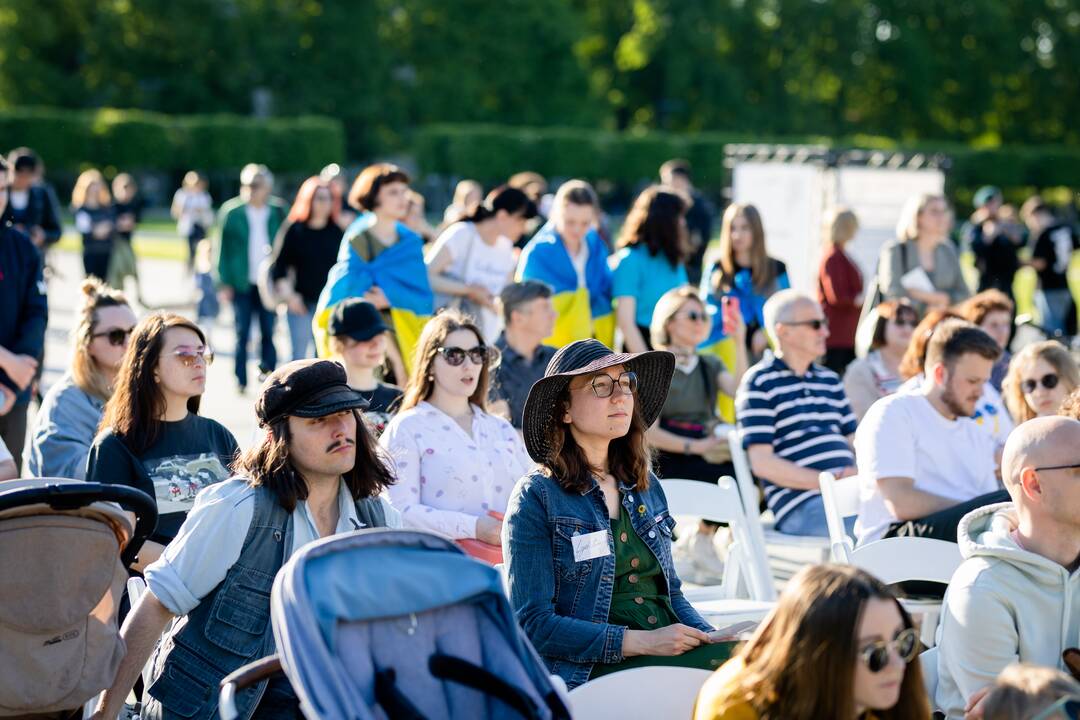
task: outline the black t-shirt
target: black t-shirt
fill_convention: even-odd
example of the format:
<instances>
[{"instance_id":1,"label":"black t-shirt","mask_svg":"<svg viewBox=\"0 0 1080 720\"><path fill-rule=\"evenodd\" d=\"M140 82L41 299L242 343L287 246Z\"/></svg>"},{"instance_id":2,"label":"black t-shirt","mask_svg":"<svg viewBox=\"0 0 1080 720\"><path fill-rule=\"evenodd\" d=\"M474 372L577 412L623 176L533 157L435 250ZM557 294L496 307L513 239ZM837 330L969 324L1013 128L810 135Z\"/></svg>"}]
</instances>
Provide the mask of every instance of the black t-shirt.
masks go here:
<instances>
[{"instance_id":1,"label":"black t-shirt","mask_svg":"<svg viewBox=\"0 0 1080 720\"><path fill-rule=\"evenodd\" d=\"M283 235L274 264L273 277L275 281L286 277L291 268L295 271L295 289L302 297L309 310L313 310L326 283L328 272L335 263L343 234L342 229L332 222L317 230L301 222L293 222L282 228Z\"/></svg>"},{"instance_id":2,"label":"black t-shirt","mask_svg":"<svg viewBox=\"0 0 1080 720\"><path fill-rule=\"evenodd\" d=\"M114 202L112 207L113 217L117 222L122 215L132 215L136 225L140 222L143 205L142 201L137 197L127 203ZM124 231L116 228L114 236L128 242L132 240L133 231Z\"/></svg>"},{"instance_id":3,"label":"black t-shirt","mask_svg":"<svg viewBox=\"0 0 1080 720\"><path fill-rule=\"evenodd\" d=\"M399 387L385 383L379 382L374 390L367 391L363 390L356 390L368 401L369 406L363 413L375 437L379 437L392 417L397 412L403 392Z\"/></svg>"},{"instance_id":4,"label":"black t-shirt","mask_svg":"<svg viewBox=\"0 0 1080 720\"><path fill-rule=\"evenodd\" d=\"M95 439L88 456L86 482L124 484L143 491L156 498L159 512L158 524L150 539L165 545L174 538L193 503L196 494L205 486L219 482L231 476L229 467L239 450L234 436L223 426L211 419L189 414L185 419L174 422L164 422L157 440L137 459L111 430L106 430Z\"/></svg>"},{"instance_id":5,"label":"black t-shirt","mask_svg":"<svg viewBox=\"0 0 1080 720\"><path fill-rule=\"evenodd\" d=\"M1044 230L1037 238L1033 250L1033 258L1039 258L1046 261L1046 268L1037 272L1043 290L1068 289L1067 272L1072 252L1078 248L1077 236L1068 224L1058 224Z\"/></svg>"}]
</instances>

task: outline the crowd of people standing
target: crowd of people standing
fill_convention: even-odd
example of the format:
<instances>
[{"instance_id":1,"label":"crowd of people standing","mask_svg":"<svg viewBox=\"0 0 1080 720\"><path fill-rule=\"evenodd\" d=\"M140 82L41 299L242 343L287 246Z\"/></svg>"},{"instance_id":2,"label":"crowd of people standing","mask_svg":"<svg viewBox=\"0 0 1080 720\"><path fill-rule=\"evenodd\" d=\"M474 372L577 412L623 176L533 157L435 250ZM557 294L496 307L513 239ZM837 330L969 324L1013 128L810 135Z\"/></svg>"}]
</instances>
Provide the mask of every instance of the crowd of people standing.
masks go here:
<instances>
[{"instance_id":1,"label":"crowd of people standing","mask_svg":"<svg viewBox=\"0 0 1080 720\"><path fill-rule=\"evenodd\" d=\"M238 668L219 648L234 636L208 610L218 596L242 592L240 576L254 567L270 576L303 542L360 527L412 527L443 534L483 561L504 564L510 600L520 624L550 669L573 687L605 674L643 665L671 664L720 670L704 687L695 715L701 718L807 717L927 717L931 704L953 717L994 708L997 677L1015 660L1060 667L1061 650L1077 643L1080 614L1071 608L1080 547L1080 519L1071 503L1080 372L1069 348L1053 338L1011 352L1018 250L1030 243L1040 324L1049 335L1066 332L1075 313L1065 278L1077 233L1038 197L1027 201L1015 220L994 187L977 192L975 212L953 243L951 207L941 195L911 198L870 279L844 250L860 231L856 214L840 207L828 217L814 296L792 288L791 269L768 252L763 219L754 205L730 203L711 242L712 215L683 162L665 163L658 182L642 190L614 236L589 183L570 179L549 196L542 178L526 172L485 193L478 183L462 183L437 230L426 223L406 171L387 162L368 166L349 187L336 167L304 180L290 204L274 194L275 176L262 164L242 168L239 194L214 211L204 178L189 172L170 207L201 291L194 320L166 311L139 316L122 291L136 264L131 242L142 214L133 177L86 170L74 185L72 209L86 273L67 372L47 389L27 427L43 357L47 302L44 249L60 236L56 196L40 181L37 156L20 148L0 171L0 355L0 478L54 476L130 485L157 499L159 524L131 570L145 575L149 591L123 630L130 649L101 712L116 711L162 632L196 658L166 652L148 689L152 711L168 715L187 692L175 679L191 661ZM682 581L711 582L723 574L724 533L712 522L676 530L659 479L711 481L733 473L732 452L745 452L777 532L800 536L828 535L818 473L859 477L863 498L847 529L860 545L895 535L956 542L966 560L944 600L939 692L928 699L919 676L916 630L893 591L859 570L810 567L789 584L777 607L744 647L720 640L682 592ZM233 307L235 386L247 393L252 325L259 325L259 392L254 411L266 435L245 450L227 427L199 413L214 352L204 322L215 320L218 301ZM297 703L287 686L270 684L256 717L292 717ZM272 558L249 527L288 529L291 546ZM273 335L284 314L292 360L280 366ZM970 247L980 272L974 296L959 258ZM1056 629L1012 612L1016 607L1063 620ZM828 648L829 665L806 665L814 647ZM737 429L741 447L728 446L729 429ZM976 626L995 627L993 643Z\"/></svg>"}]
</instances>

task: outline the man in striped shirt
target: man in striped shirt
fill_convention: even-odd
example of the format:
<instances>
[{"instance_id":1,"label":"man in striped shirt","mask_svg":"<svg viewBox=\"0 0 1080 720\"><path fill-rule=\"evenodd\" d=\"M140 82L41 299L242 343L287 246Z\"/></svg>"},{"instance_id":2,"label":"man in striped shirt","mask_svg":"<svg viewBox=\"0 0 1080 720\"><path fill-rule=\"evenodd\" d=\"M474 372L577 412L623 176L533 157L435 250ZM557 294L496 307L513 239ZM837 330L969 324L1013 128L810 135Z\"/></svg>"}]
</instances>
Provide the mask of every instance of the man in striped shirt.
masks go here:
<instances>
[{"instance_id":1,"label":"man in striped shirt","mask_svg":"<svg viewBox=\"0 0 1080 720\"><path fill-rule=\"evenodd\" d=\"M821 306L809 297L791 289L776 293L764 304L765 327L776 350L747 371L736 394L736 418L754 475L764 481L766 502L774 515L776 529L787 534L825 536L829 535L819 491L818 474L829 470L839 477L856 474L852 442L857 420L850 407L839 375L814 362L825 353L825 341L830 332Z\"/></svg>"}]
</instances>

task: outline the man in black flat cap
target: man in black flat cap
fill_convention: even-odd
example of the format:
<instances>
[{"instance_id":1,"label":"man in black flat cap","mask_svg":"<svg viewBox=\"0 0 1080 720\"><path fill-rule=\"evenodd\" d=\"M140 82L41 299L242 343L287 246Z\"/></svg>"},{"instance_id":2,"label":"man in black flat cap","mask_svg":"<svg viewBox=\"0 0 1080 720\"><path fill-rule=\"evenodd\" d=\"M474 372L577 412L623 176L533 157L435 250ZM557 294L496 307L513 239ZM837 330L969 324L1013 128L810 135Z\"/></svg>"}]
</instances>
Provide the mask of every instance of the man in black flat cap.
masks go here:
<instances>
[{"instance_id":1,"label":"man in black flat cap","mask_svg":"<svg viewBox=\"0 0 1080 720\"><path fill-rule=\"evenodd\" d=\"M122 632L128 651L95 717L115 717L163 631L175 617L184 616L163 639L144 698L143 717L152 719L189 718L201 720L217 716L219 682L229 673L276 650L270 623L270 595L275 573L305 543L333 534L368 527L400 527L400 516L380 494L393 480L392 473L379 457L374 441L357 413L366 406L363 397L349 386L342 366L327 360L299 360L283 366L267 378L255 410L265 434L261 443L245 452L233 466L237 476L202 491L174 541L146 571L147 591L127 617ZM284 678L265 680L237 694L239 717L258 719L301 718L298 702Z\"/></svg>"}]
</instances>

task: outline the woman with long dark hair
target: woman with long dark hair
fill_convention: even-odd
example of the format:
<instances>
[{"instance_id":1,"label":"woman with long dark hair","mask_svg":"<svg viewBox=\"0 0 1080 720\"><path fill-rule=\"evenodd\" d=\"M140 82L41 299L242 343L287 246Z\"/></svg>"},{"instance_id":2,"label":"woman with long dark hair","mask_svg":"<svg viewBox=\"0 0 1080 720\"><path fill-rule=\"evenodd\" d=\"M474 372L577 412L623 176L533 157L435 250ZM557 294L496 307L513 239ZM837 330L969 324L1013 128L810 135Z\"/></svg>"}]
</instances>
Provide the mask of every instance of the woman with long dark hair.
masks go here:
<instances>
[{"instance_id":1,"label":"woman with long dark hair","mask_svg":"<svg viewBox=\"0 0 1080 720\"><path fill-rule=\"evenodd\" d=\"M307 179L301 186L291 209L275 240L272 279L276 285L277 295L285 300L293 361L314 355L314 340L312 325L315 307L326 281L330 269L336 261L344 232L338 224L339 200L337 186L332 182L315 176Z\"/></svg>"},{"instance_id":2,"label":"woman with long dark hair","mask_svg":"<svg viewBox=\"0 0 1080 720\"><path fill-rule=\"evenodd\" d=\"M503 540L510 597L517 619L550 669L572 688L600 675L635 666L663 664L713 668L728 657L730 645L710 643L711 628L685 598L672 560L671 543L675 520L670 515L663 490L651 469L646 432L662 411L676 362L672 353L615 354L596 339L572 342L555 353L543 378L533 385L524 411L523 434L529 454L541 467L517 483L507 509Z\"/></svg>"},{"instance_id":3,"label":"woman with long dark hair","mask_svg":"<svg viewBox=\"0 0 1080 720\"><path fill-rule=\"evenodd\" d=\"M31 477L55 477L83 479L86 473L87 458L103 414L105 404L112 395L131 334L137 322L136 317L123 294L104 285L99 279L91 278L81 284L82 300L78 313L78 322L72 333L73 357L68 371L46 392L29 434L24 454L26 474Z\"/></svg>"},{"instance_id":4,"label":"woman with long dark hair","mask_svg":"<svg viewBox=\"0 0 1080 720\"><path fill-rule=\"evenodd\" d=\"M662 295L671 289L686 285L688 281L685 260L689 252L689 242L685 216L690 203L674 190L660 186L650 186L637 197L620 232L617 250L613 259L613 291L616 322L623 335L623 345L629 352L642 352L652 348L650 328L654 308Z\"/></svg>"},{"instance_id":5,"label":"woman with long dark hair","mask_svg":"<svg viewBox=\"0 0 1080 720\"><path fill-rule=\"evenodd\" d=\"M198 415L201 396L205 390L206 374L214 356L200 327L179 315L159 311L143 319L135 328L117 378L115 391L106 406L99 433L91 448L87 463L86 481L130 485L157 499L159 511L158 525L140 555L140 568L156 559L165 545L174 538L197 494L204 486L225 480L238 449L234 436L221 424Z\"/></svg>"},{"instance_id":6,"label":"woman with long dark hair","mask_svg":"<svg viewBox=\"0 0 1080 720\"><path fill-rule=\"evenodd\" d=\"M514 484L528 469L530 464L518 434L509 422L486 411L491 367L498 356L485 344L478 326L454 310L445 310L428 322L419 340L411 374L398 413L386 427L379 441L393 459L399 481L389 490L392 502L401 511L405 526L433 530L454 539L475 539L497 548L501 545L502 515Z\"/></svg>"},{"instance_id":7,"label":"woman with long dark hair","mask_svg":"<svg viewBox=\"0 0 1080 720\"><path fill-rule=\"evenodd\" d=\"M491 191L483 202L440 234L426 260L430 284L436 293L436 305L454 307L474 317L482 331L485 342L494 343L502 328L501 319L495 308L495 299L512 280L516 262L514 247L529 220L537 215L536 207L523 191L504 185Z\"/></svg>"},{"instance_id":8,"label":"woman with long dark hair","mask_svg":"<svg viewBox=\"0 0 1080 720\"><path fill-rule=\"evenodd\" d=\"M803 569L788 583L777 605L733 659L706 681L697 699L694 720L755 720L775 717L787 720L871 720L925 720L931 716L917 657L919 647L918 634L908 614L886 585L862 570L850 566L820 565Z\"/></svg>"}]
</instances>

